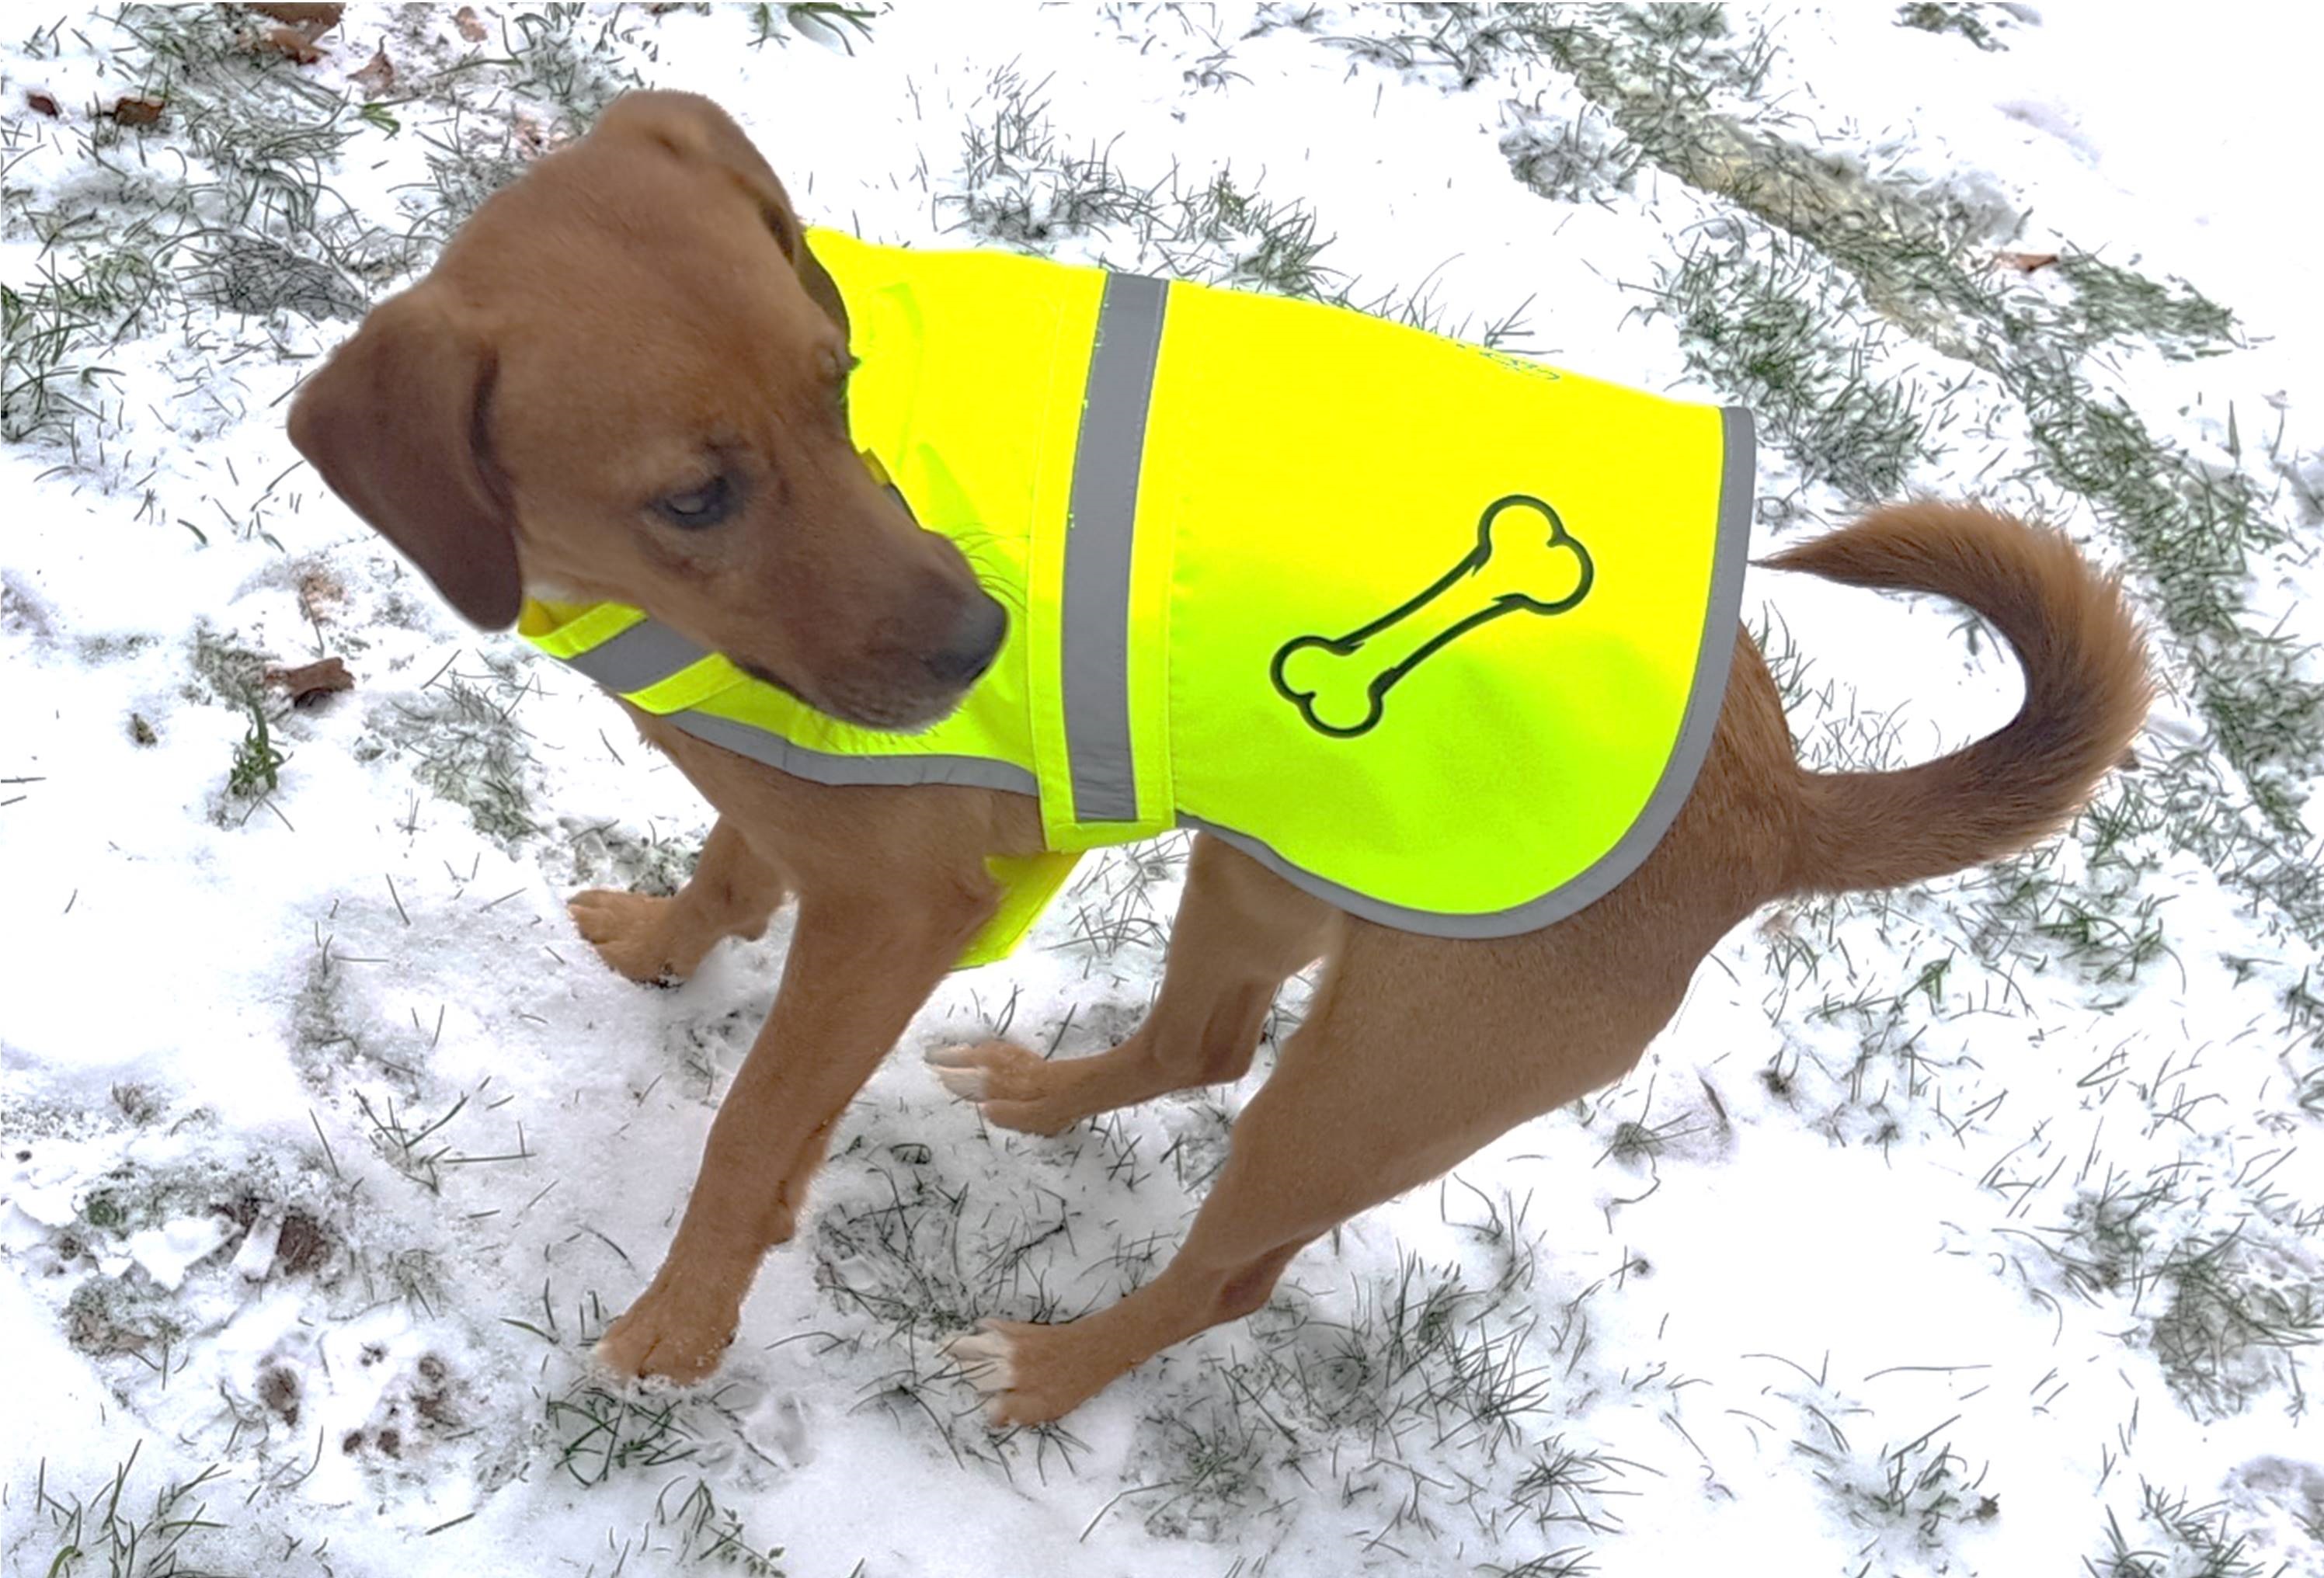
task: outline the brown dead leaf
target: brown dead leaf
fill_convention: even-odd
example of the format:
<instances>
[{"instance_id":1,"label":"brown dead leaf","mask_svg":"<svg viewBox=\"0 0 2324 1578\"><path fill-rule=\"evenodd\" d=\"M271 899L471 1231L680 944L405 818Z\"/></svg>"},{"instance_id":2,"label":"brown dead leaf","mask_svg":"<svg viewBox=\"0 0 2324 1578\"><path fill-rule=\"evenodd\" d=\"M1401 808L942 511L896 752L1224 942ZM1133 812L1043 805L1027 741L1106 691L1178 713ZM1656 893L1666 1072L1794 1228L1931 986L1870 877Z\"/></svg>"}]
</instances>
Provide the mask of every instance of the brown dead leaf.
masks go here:
<instances>
[{"instance_id":1,"label":"brown dead leaf","mask_svg":"<svg viewBox=\"0 0 2324 1578\"><path fill-rule=\"evenodd\" d=\"M247 5L244 9L281 23L246 40L247 45L256 52L274 52L299 64L310 65L323 60L323 51L316 46L318 38L338 23L345 7L341 5L282 4Z\"/></svg>"},{"instance_id":2,"label":"brown dead leaf","mask_svg":"<svg viewBox=\"0 0 2324 1578\"><path fill-rule=\"evenodd\" d=\"M252 4L247 8L276 22L302 30L310 40L337 24L344 12L344 5L337 4Z\"/></svg>"},{"instance_id":3,"label":"brown dead leaf","mask_svg":"<svg viewBox=\"0 0 2324 1578\"><path fill-rule=\"evenodd\" d=\"M375 98L382 96L394 83L396 77L395 69L386 54L383 44L364 66L350 74L351 80L362 87L367 95Z\"/></svg>"},{"instance_id":4,"label":"brown dead leaf","mask_svg":"<svg viewBox=\"0 0 2324 1578\"><path fill-rule=\"evenodd\" d=\"M488 36L488 30L479 19L472 6L462 6L455 14L454 20L456 27L463 39L472 43L484 42Z\"/></svg>"},{"instance_id":5,"label":"brown dead leaf","mask_svg":"<svg viewBox=\"0 0 2324 1578\"><path fill-rule=\"evenodd\" d=\"M134 96L126 96L119 98L108 113L116 123L124 125L141 126L154 125L161 117L165 105L160 99Z\"/></svg>"},{"instance_id":6,"label":"brown dead leaf","mask_svg":"<svg viewBox=\"0 0 2324 1578\"><path fill-rule=\"evenodd\" d=\"M26 106L34 112L51 118L59 118L61 115L61 109L57 100L46 92L32 91L26 94Z\"/></svg>"},{"instance_id":7,"label":"brown dead leaf","mask_svg":"<svg viewBox=\"0 0 2324 1578\"><path fill-rule=\"evenodd\" d=\"M2000 265L2013 269L2021 273L2029 275L2043 268L2054 265L2059 260L2058 254L2052 253L2033 253L2005 251L1997 254L1996 262Z\"/></svg>"},{"instance_id":8,"label":"brown dead leaf","mask_svg":"<svg viewBox=\"0 0 2324 1578\"><path fill-rule=\"evenodd\" d=\"M288 26L278 26L245 42L253 52L272 51L297 64L309 65L320 62L325 54L302 30Z\"/></svg>"},{"instance_id":9,"label":"brown dead leaf","mask_svg":"<svg viewBox=\"0 0 2324 1578\"><path fill-rule=\"evenodd\" d=\"M353 688L355 682L340 658L334 656L299 668L268 669L263 677L267 683L281 687L288 693L294 706L306 706L323 696Z\"/></svg>"}]
</instances>

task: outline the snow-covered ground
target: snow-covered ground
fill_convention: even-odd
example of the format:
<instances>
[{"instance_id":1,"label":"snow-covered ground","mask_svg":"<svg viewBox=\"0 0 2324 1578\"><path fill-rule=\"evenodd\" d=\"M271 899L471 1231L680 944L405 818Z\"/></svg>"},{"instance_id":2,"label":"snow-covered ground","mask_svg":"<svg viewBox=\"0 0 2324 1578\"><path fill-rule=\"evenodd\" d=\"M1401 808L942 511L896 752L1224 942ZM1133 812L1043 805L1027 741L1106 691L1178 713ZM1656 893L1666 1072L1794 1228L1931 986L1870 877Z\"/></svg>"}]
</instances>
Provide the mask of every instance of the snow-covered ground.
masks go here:
<instances>
[{"instance_id":1,"label":"snow-covered ground","mask_svg":"<svg viewBox=\"0 0 2324 1578\"><path fill-rule=\"evenodd\" d=\"M717 1566L811 1575L1698 1572L2215 1574L2324 1572L2324 1430L2312 1424L2324 1199L2324 893L2311 796L2324 756L2314 297L2301 185L2322 23L2285 14L2112 6L1794 10L945 5L350 10L313 62L258 61L220 7L71 16L0 48L0 1573L584 1573ZM1303 1253L1270 1306L1156 1360L1053 1429L992 1436L935 1346L982 1314L1073 1313L1136 1285L1179 1237L1250 1086L1164 1101L1045 1142L984 1131L911 1054L999 1028L1071 1056L1121 1036L1153 992L1184 848L1174 840L1098 861L1018 959L948 980L847 1117L798 1240L772 1256L718 1380L687 1395L612 1389L586 1356L665 1247L715 1101L770 1001L788 923L662 993L611 975L564 917L574 887L680 880L706 826L702 806L579 678L464 626L296 460L281 427L287 392L493 184L635 83L711 93L752 131L807 217L892 242L1001 245L1336 298L1626 382L1760 409L1764 546L1908 488L1983 495L2061 521L2127 576L2153 616L2165 692L2136 763L2052 849L1914 892L1771 911L1727 939L1638 1071ZM1959 611L1765 577L1748 594L1813 760L1905 761L1994 725L2015 703L2014 669ZM339 657L355 684L297 707L266 670Z\"/></svg>"}]
</instances>

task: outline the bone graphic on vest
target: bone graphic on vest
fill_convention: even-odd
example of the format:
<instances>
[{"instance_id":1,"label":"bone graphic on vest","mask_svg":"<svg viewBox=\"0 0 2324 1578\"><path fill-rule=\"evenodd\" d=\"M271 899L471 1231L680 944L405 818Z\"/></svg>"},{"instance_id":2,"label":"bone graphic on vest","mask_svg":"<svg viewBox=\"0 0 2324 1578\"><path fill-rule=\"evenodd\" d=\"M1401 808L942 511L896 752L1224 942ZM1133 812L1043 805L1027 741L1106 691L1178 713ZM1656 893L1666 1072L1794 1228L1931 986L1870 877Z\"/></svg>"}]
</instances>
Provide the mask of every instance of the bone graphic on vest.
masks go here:
<instances>
[{"instance_id":1,"label":"bone graphic on vest","mask_svg":"<svg viewBox=\"0 0 2324 1578\"><path fill-rule=\"evenodd\" d=\"M1385 615L1342 637L1300 636L1279 647L1270 666L1273 683L1316 731L1337 738L1363 734L1380 722L1388 691L1434 653L1478 625L1511 614L1559 614L1586 598L1595 576L1591 556L1548 503L1528 495L1512 494L1490 503L1480 516L1476 546L1433 585Z\"/></svg>"}]
</instances>

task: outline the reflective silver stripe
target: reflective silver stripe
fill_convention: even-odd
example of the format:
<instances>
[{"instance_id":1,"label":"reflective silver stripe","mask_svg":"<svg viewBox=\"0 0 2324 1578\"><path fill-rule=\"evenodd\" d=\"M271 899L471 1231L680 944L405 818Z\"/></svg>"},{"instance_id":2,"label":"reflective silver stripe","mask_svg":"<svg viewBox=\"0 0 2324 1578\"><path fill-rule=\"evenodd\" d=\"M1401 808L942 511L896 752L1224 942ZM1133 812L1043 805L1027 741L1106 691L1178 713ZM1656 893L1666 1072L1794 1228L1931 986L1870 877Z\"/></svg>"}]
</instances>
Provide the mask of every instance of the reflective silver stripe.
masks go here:
<instances>
[{"instance_id":1,"label":"reflective silver stripe","mask_svg":"<svg viewBox=\"0 0 2324 1578\"><path fill-rule=\"evenodd\" d=\"M1722 410L1723 453L1714 557L1698 660L1675 744L1650 796L1623 837L1593 864L1539 899L1497 912L1462 915L1438 914L1383 902L1296 866L1259 839L1181 813L1177 822L1219 836L1301 889L1342 909L1395 929L1453 938L1494 938L1539 930L1577 913L1628 880L1656 847L1688 798L1712 743L1723 708L1738 633L1756 483L1754 422L1748 411L1730 406Z\"/></svg>"},{"instance_id":2,"label":"reflective silver stripe","mask_svg":"<svg viewBox=\"0 0 2324 1578\"><path fill-rule=\"evenodd\" d=\"M1129 602L1133 529L1145 434L1162 331L1168 281L1150 277L1110 273L1104 283L1075 453L1064 561L1059 662L1075 821L1134 821L1139 817L1128 695Z\"/></svg>"},{"instance_id":3,"label":"reflective silver stripe","mask_svg":"<svg viewBox=\"0 0 2324 1578\"><path fill-rule=\"evenodd\" d=\"M706 651L668 627L648 619L625 630L610 641L566 659L571 666L621 696L635 692L669 678L708 655Z\"/></svg>"},{"instance_id":4,"label":"reflective silver stripe","mask_svg":"<svg viewBox=\"0 0 2324 1578\"><path fill-rule=\"evenodd\" d=\"M1033 773L1012 763L982 758L934 753L863 756L809 750L766 731L709 714L689 709L658 716L658 720L699 740L804 780L829 786L949 784L1035 795L1038 788Z\"/></svg>"}]
</instances>

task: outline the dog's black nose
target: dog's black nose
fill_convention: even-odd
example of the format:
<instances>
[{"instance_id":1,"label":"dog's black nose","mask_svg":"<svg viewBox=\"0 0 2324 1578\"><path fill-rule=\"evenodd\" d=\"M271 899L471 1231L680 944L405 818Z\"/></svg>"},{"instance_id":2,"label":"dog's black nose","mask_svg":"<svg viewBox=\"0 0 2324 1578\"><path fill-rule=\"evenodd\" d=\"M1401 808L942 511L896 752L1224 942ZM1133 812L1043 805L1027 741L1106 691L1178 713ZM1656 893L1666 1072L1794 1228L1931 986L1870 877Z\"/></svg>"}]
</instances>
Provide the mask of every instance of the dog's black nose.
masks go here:
<instances>
[{"instance_id":1,"label":"dog's black nose","mask_svg":"<svg viewBox=\"0 0 2324 1578\"><path fill-rule=\"evenodd\" d=\"M997 601L980 591L973 596L949 639L925 657L924 661L934 677L949 685L964 687L974 682L991 667L1007 634L1008 614Z\"/></svg>"}]
</instances>

